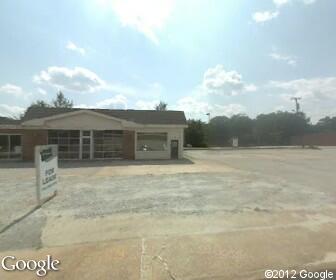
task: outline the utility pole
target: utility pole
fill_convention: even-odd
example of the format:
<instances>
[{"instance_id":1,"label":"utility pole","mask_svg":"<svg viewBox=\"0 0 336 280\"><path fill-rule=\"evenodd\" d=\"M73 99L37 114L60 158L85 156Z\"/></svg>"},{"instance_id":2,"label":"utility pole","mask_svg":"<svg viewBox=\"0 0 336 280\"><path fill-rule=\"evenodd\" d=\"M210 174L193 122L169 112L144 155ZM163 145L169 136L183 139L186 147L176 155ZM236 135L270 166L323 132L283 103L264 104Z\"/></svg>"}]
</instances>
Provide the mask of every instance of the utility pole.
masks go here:
<instances>
[{"instance_id":1,"label":"utility pole","mask_svg":"<svg viewBox=\"0 0 336 280\"><path fill-rule=\"evenodd\" d=\"M300 101L301 99L301 97L293 97L290 99L295 101L296 111L296 113L299 113L300 109L299 99Z\"/></svg>"},{"instance_id":2,"label":"utility pole","mask_svg":"<svg viewBox=\"0 0 336 280\"><path fill-rule=\"evenodd\" d=\"M296 110L296 114L298 114L300 110L300 107L299 100L301 100L301 97L293 97L290 99L295 101ZM304 135L304 131L302 131L301 134L301 143L303 149L305 146Z\"/></svg>"}]
</instances>

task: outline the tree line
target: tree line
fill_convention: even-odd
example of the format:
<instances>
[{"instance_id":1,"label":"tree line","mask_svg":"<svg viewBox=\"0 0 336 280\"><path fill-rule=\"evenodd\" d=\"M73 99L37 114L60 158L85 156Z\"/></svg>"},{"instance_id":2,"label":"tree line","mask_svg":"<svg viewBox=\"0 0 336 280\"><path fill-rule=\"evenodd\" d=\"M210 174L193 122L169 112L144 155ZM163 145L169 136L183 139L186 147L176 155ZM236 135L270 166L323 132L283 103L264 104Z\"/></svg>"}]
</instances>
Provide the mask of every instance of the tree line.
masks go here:
<instances>
[{"instance_id":1,"label":"tree line","mask_svg":"<svg viewBox=\"0 0 336 280\"><path fill-rule=\"evenodd\" d=\"M49 104L48 102L41 99L35 101L30 104L25 111L25 112L20 115L21 120L22 119L27 111L31 108L73 108L74 104L72 100L66 97L65 96L62 92L63 91L59 91L56 95L55 99L53 99ZM154 106L154 109L158 111L166 111L168 107L168 104L163 101L160 101L159 103ZM12 118L16 118L18 117L14 117Z\"/></svg>"},{"instance_id":2,"label":"tree line","mask_svg":"<svg viewBox=\"0 0 336 280\"><path fill-rule=\"evenodd\" d=\"M253 119L243 114L238 114L231 117L219 116L210 119L209 123L194 119L187 120L188 126L185 130L185 145L190 145L194 147L223 146L231 146L233 138L238 137L240 146L291 145L291 137L296 136L300 136L307 133L330 132L336 132L336 117L325 117L319 120L316 124L312 124L309 118L302 112L288 112L279 111L266 114L261 114ZM59 91L54 99L49 103L43 100L38 100L32 103L27 109L34 107L73 108L73 101L65 97L63 93ZM161 101L152 108L159 111L165 111L169 108L167 103Z\"/></svg>"},{"instance_id":3,"label":"tree line","mask_svg":"<svg viewBox=\"0 0 336 280\"><path fill-rule=\"evenodd\" d=\"M329 132L336 132L336 117L326 117L319 120L316 124L312 124L307 116L302 112L295 113L279 111L267 114L261 114L253 119L243 114L238 114L231 117L221 116L214 117L207 123L200 120L191 119L187 121L189 126L185 131L185 145L190 145L194 147L221 146L231 146L233 138L238 137L239 141L239 146L254 146L291 145L291 136L300 136L306 133Z\"/></svg>"}]
</instances>

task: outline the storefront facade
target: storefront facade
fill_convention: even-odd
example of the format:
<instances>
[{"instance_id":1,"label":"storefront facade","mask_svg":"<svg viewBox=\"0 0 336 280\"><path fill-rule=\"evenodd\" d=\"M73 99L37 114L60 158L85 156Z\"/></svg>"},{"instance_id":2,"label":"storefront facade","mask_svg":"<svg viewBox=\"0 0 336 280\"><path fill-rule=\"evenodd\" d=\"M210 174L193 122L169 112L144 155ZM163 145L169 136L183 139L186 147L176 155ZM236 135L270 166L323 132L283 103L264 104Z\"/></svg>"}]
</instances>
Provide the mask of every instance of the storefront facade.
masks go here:
<instances>
[{"instance_id":1,"label":"storefront facade","mask_svg":"<svg viewBox=\"0 0 336 280\"><path fill-rule=\"evenodd\" d=\"M178 159L183 157L183 137L186 124L184 113L180 111L154 111L132 110L72 109L40 108L31 108L26 114L22 121L13 124L0 123L0 160L20 159L25 160L33 160L35 145L54 144L58 145L58 154L60 160L88 160L111 159Z\"/></svg>"}]
</instances>

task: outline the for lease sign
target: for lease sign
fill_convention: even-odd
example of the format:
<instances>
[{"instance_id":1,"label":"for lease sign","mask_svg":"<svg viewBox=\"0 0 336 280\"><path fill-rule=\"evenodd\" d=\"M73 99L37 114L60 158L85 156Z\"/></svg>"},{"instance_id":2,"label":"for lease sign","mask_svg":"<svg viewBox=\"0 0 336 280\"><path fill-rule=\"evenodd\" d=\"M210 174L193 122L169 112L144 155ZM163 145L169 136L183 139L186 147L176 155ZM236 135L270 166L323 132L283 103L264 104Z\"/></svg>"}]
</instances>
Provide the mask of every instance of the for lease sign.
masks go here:
<instances>
[{"instance_id":1,"label":"for lease sign","mask_svg":"<svg viewBox=\"0 0 336 280\"><path fill-rule=\"evenodd\" d=\"M57 145L45 145L41 146L35 146L35 164L36 168L37 190L37 199L39 204L41 204L47 199L52 196L56 194L56 190L58 166L57 149Z\"/></svg>"}]
</instances>

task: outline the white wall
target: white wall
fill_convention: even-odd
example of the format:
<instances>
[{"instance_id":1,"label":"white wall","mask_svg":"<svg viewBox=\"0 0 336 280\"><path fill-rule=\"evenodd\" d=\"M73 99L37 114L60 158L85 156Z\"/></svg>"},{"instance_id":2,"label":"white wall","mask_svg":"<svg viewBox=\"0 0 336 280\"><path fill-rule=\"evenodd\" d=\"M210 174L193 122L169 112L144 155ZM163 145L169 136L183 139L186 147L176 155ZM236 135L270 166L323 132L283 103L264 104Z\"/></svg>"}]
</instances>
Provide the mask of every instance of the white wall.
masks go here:
<instances>
[{"instance_id":1,"label":"white wall","mask_svg":"<svg viewBox=\"0 0 336 280\"><path fill-rule=\"evenodd\" d=\"M45 121L45 127L52 129L59 129L80 130L118 130L123 129L121 123L117 121L98 116L92 115L93 114L81 113L83 114L74 115L62 118L51 120Z\"/></svg>"},{"instance_id":2,"label":"white wall","mask_svg":"<svg viewBox=\"0 0 336 280\"><path fill-rule=\"evenodd\" d=\"M171 151L170 147L171 145L171 140L178 140L179 142L179 150L178 159L183 158L183 147L184 129L182 128L143 128L139 129L136 129L135 132L136 132L135 137L135 159L170 159L171 157ZM167 133L167 150L163 151L137 151L137 133L139 132L154 133Z\"/></svg>"}]
</instances>

